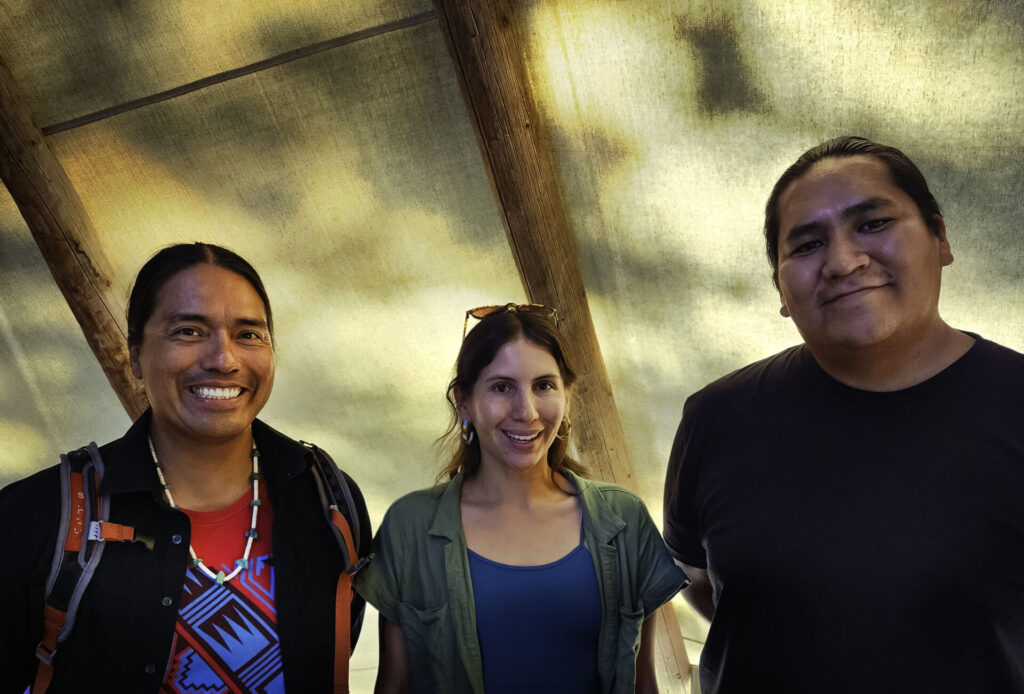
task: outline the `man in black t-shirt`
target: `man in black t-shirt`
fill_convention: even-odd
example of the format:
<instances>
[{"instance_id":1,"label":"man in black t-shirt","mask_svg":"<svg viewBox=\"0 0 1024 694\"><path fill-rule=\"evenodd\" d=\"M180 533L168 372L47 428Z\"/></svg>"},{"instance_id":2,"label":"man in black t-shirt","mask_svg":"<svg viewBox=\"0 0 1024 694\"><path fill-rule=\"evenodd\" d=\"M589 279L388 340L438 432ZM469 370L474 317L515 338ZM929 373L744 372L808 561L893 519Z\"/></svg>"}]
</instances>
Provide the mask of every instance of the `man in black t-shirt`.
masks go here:
<instances>
[{"instance_id":1,"label":"man in black t-shirt","mask_svg":"<svg viewBox=\"0 0 1024 694\"><path fill-rule=\"evenodd\" d=\"M700 663L704 694L763 691L808 692L1024 692L1024 355L948 326L937 314L941 272L953 259L939 208L918 168L900 151L859 138L845 137L827 141L803 154L775 185L766 208L765 237L784 316L791 317L806 343L728 375L688 399L670 458L665 495L665 539L693 583L683 594L712 624Z\"/></svg>"}]
</instances>

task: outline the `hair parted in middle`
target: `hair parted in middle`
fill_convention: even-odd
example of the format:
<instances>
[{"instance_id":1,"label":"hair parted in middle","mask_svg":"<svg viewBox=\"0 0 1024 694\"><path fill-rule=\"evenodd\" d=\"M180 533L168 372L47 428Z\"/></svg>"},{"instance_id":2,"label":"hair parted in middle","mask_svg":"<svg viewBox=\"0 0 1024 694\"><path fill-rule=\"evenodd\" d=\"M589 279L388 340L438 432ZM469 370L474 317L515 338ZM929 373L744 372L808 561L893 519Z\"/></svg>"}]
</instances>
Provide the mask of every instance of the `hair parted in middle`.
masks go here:
<instances>
[{"instance_id":1,"label":"hair parted in middle","mask_svg":"<svg viewBox=\"0 0 1024 694\"><path fill-rule=\"evenodd\" d=\"M926 225L935 236L940 236L943 231L941 210L922 173L910 158L897 148L881 144L858 136L846 135L827 140L805 151L782 175L775 184L766 204L764 234L767 256L771 266L773 282L778 289L778 247L780 215L779 206L780 198L793 182L804 175L816 164L824 159L850 157L861 155L874 157L886 166L893 184L904 192L915 202Z\"/></svg>"},{"instance_id":2,"label":"hair parted in middle","mask_svg":"<svg viewBox=\"0 0 1024 694\"><path fill-rule=\"evenodd\" d=\"M234 272L249 282L262 300L266 315L268 331L272 340L274 335L273 316L268 295L260 276L250 263L232 250L213 244L201 242L175 244L164 248L154 254L139 270L132 288L126 312L127 324L127 340L129 347L139 347L143 340L145 326L155 309L160 291L175 275L199 265L209 264Z\"/></svg>"},{"instance_id":3,"label":"hair parted in middle","mask_svg":"<svg viewBox=\"0 0 1024 694\"><path fill-rule=\"evenodd\" d=\"M456 393L471 394L481 373L494 359L503 346L521 337L550 353L558 366L564 386L567 390L577 381L577 373L568 362L557 327L551 317L534 312L509 310L501 310L485 316L466 336L462 343L454 370L454 375L447 388L446 394L452 417L449 428L436 442L443 448L452 450L451 457L438 476L438 481L453 478L461 471L467 479L476 474L481 464L480 445L467 443L462 438ZM547 453L547 461L552 474L568 470L580 476L587 476L584 467L568 455L569 441L567 422L563 419L556 436Z\"/></svg>"}]
</instances>

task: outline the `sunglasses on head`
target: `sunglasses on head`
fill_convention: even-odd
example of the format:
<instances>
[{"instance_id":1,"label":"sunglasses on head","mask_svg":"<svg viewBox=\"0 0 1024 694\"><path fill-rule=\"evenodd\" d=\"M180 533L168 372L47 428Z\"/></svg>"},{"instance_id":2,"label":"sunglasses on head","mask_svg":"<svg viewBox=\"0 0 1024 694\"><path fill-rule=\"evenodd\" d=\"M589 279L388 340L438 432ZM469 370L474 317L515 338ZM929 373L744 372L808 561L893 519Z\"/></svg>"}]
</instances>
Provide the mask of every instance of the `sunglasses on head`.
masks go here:
<instances>
[{"instance_id":1,"label":"sunglasses on head","mask_svg":"<svg viewBox=\"0 0 1024 694\"><path fill-rule=\"evenodd\" d=\"M518 311L523 312L534 313L552 319L557 326L558 322L557 311L553 308L538 304L520 304L508 303L503 305L484 306L468 310L465 317L463 335L463 341L467 333L468 321L470 317L480 320L487 316L501 311L514 312Z\"/></svg>"}]
</instances>

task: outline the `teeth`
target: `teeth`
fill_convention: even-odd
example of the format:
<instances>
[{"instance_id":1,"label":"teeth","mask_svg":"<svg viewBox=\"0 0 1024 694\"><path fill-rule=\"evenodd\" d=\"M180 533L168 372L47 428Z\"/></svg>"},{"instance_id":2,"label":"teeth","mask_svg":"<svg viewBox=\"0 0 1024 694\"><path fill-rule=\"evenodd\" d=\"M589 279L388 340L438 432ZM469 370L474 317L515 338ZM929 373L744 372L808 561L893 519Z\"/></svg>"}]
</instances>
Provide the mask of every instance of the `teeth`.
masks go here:
<instances>
[{"instance_id":1,"label":"teeth","mask_svg":"<svg viewBox=\"0 0 1024 694\"><path fill-rule=\"evenodd\" d=\"M196 387L191 390L198 396L207 399L231 399L239 396L242 389L237 387L225 388Z\"/></svg>"},{"instance_id":2,"label":"teeth","mask_svg":"<svg viewBox=\"0 0 1024 694\"><path fill-rule=\"evenodd\" d=\"M524 436L513 434L509 432L505 432L506 436L514 440L523 442L535 440L539 436L541 432L538 432L532 435Z\"/></svg>"}]
</instances>

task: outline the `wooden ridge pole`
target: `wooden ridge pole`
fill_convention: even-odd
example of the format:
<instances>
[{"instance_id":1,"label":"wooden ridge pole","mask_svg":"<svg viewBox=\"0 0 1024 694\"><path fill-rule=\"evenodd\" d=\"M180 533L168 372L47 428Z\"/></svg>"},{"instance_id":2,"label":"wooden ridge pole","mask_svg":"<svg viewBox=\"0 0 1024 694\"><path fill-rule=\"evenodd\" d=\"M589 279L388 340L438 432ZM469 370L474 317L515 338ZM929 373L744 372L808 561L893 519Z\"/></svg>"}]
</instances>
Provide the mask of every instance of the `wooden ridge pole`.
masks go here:
<instances>
[{"instance_id":1,"label":"wooden ridge pole","mask_svg":"<svg viewBox=\"0 0 1024 694\"><path fill-rule=\"evenodd\" d=\"M579 266L575 240L561 196L560 187L550 150L541 133L513 17L513 3L509 0L433 0L457 75L521 278L530 301L557 308L571 360L584 375L574 393L571 411L581 460L600 478L633 488L633 469L594 327ZM663 691L688 691L690 666L674 612L667 604L658 616L658 672Z\"/></svg>"},{"instance_id":2,"label":"wooden ridge pole","mask_svg":"<svg viewBox=\"0 0 1024 694\"><path fill-rule=\"evenodd\" d=\"M139 382L131 376L124 325L124 301L113 291L110 266L97 241L96 233L75 191L56 157L46 144L18 92L12 76L4 63L0 60L0 176L18 207L56 282L80 326L88 343L129 416L134 420L147 408L148 402Z\"/></svg>"}]
</instances>

